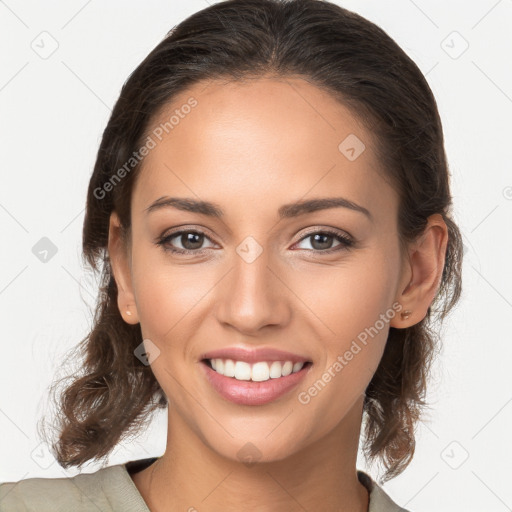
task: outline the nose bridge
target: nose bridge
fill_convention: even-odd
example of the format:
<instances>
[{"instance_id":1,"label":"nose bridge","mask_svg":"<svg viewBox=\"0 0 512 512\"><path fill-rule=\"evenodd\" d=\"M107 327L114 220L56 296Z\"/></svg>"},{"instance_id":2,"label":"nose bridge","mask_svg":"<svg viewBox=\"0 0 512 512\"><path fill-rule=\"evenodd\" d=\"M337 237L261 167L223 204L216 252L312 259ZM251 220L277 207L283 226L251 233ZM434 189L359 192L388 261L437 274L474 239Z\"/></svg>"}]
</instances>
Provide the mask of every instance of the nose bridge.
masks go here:
<instances>
[{"instance_id":1,"label":"nose bridge","mask_svg":"<svg viewBox=\"0 0 512 512\"><path fill-rule=\"evenodd\" d=\"M219 291L217 311L218 320L223 323L231 325L241 331L247 332L256 331L267 325L274 325L281 324L286 321L289 310L286 303L285 287L270 269L271 263L270 252L266 250L252 237L247 237L237 248L233 256L232 269L222 287Z\"/></svg>"}]
</instances>

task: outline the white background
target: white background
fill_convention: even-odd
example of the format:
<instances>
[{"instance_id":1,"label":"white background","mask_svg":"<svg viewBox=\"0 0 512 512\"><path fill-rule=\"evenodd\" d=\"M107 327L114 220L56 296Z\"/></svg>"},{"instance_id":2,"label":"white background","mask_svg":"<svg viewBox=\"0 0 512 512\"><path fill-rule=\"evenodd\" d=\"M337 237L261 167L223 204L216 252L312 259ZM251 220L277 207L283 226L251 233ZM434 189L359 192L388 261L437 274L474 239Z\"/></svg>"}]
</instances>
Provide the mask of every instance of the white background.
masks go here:
<instances>
[{"instance_id":1,"label":"white background","mask_svg":"<svg viewBox=\"0 0 512 512\"><path fill-rule=\"evenodd\" d=\"M66 351L84 337L90 324L96 287L81 265L80 254L85 195L101 135L124 80L175 24L209 4L204 0L138 2L86 0L40 2L9 0L0 3L0 45L2 49L0 72L1 144L0 227L0 314L2 333L0 424L0 481L14 481L35 476L52 477L77 474L63 471L39 443L36 425L46 406L47 389ZM512 1L380 0L338 0L338 4L358 12L383 28L418 63L435 94L443 122L455 207L455 218L463 231L465 248L464 293L457 310L445 321L442 353L436 362L428 397L432 410L418 426L415 458L403 474L384 485L384 489L402 506L415 512L453 510L499 512L512 509L512 389L510 320L512 316L512 173L511 164L512 68ZM117 448L108 464L163 454L165 446L165 415L159 415L142 437ZM45 264L31 250L42 237L49 237L58 252ZM44 60L34 50L43 37L45 49L58 44L56 51ZM357 466L365 471L364 459L360 456ZM94 471L101 466L90 464L84 471Z\"/></svg>"}]
</instances>

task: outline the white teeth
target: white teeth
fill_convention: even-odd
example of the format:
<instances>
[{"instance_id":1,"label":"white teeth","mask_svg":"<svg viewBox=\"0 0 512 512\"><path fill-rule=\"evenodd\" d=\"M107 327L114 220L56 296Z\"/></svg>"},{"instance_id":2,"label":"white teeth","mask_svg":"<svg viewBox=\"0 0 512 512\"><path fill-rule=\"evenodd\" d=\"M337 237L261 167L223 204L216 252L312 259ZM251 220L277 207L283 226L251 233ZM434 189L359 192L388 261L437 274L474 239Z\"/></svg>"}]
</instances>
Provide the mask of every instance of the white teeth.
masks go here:
<instances>
[{"instance_id":1,"label":"white teeth","mask_svg":"<svg viewBox=\"0 0 512 512\"><path fill-rule=\"evenodd\" d=\"M228 377L234 377L235 375L235 365L233 361L229 359L225 361L224 366L224 370L223 374Z\"/></svg>"},{"instance_id":2,"label":"white teeth","mask_svg":"<svg viewBox=\"0 0 512 512\"><path fill-rule=\"evenodd\" d=\"M242 361L234 361L230 359L225 360L218 358L210 360L211 366L216 372L228 377L233 377L238 380L250 380L260 382L269 380L271 378L278 378L295 373L301 370L305 363L299 362L294 364L290 361L281 362L279 361L274 361L270 364L264 361L252 364Z\"/></svg>"},{"instance_id":3,"label":"white teeth","mask_svg":"<svg viewBox=\"0 0 512 512\"><path fill-rule=\"evenodd\" d=\"M293 367L293 363L289 361L286 361L282 367L282 376L286 376L292 373Z\"/></svg>"},{"instance_id":4,"label":"white teeth","mask_svg":"<svg viewBox=\"0 0 512 512\"><path fill-rule=\"evenodd\" d=\"M251 367L248 363L239 361L238 360L235 364L235 372L234 377L238 380L250 380L251 378Z\"/></svg>"},{"instance_id":5,"label":"white teeth","mask_svg":"<svg viewBox=\"0 0 512 512\"><path fill-rule=\"evenodd\" d=\"M258 362L253 365L251 372L251 377L253 381L265 381L270 379L270 371L268 363L264 362Z\"/></svg>"},{"instance_id":6,"label":"white teeth","mask_svg":"<svg viewBox=\"0 0 512 512\"><path fill-rule=\"evenodd\" d=\"M278 378L282 376L282 366L280 362L276 361L273 361L270 367L270 377L273 378Z\"/></svg>"},{"instance_id":7,"label":"white teeth","mask_svg":"<svg viewBox=\"0 0 512 512\"><path fill-rule=\"evenodd\" d=\"M301 369L304 365L304 363L302 362L298 362L293 365L292 373L295 373Z\"/></svg>"}]
</instances>

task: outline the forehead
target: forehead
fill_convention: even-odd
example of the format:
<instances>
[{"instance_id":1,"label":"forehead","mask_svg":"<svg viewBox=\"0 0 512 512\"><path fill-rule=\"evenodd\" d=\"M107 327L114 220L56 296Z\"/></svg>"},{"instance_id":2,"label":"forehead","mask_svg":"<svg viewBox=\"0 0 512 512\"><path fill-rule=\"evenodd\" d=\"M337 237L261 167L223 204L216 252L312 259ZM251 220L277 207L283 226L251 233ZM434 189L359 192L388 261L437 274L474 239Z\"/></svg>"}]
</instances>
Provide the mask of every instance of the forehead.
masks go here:
<instances>
[{"instance_id":1,"label":"forehead","mask_svg":"<svg viewBox=\"0 0 512 512\"><path fill-rule=\"evenodd\" d=\"M396 207L394 192L383 178L375 156L372 134L367 132L357 117L325 91L300 78L259 78L238 82L214 81L198 83L177 96L154 117L146 133L155 145L144 158L142 170L132 197L132 209L141 211L151 202L164 195L192 197L228 204L239 213L245 208L261 212L267 205L274 210L283 203L316 197L343 196L360 204L392 210ZM384 186L389 193L383 195Z\"/></svg>"}]
</instances>

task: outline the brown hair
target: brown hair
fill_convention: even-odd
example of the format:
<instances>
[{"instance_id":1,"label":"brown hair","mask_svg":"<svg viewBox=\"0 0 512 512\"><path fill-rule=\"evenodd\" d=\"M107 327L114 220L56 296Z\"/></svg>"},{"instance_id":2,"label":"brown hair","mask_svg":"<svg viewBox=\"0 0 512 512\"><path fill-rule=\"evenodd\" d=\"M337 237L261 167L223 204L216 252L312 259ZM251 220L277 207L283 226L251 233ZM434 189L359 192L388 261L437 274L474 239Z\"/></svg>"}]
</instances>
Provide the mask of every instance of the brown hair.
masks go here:
<instances>
[{"instance_id":1,"label":"brown hair","mask_svg":"<svg viewBox=\"0 0 512 512\"><path fill-rule=\"evenodd\" d=\"M102 275L92 331L77 346L83 359L80 369L60 396L57 431L59 439L52 445L61 466L67 467L107 456L121 439L140 430L155 409L168 403L150 368L133 355L142 338L140 326L124 323L117 306L117 288L110 266L107 245L110 213L117 211L128 240L130 231L130 203L134 182L141 168L140 162L112 187L105 186L141 147L154 116L177 95L199 81L219 78L237 80L271 74L276 77L298 76L323 89L351 109L375 137L381 167L399 194L399 234L402 247L422 234L430 214L441 213L448 227L449 238L441 284L424 320L404 330L391 327L382 360L366 390L364 404L365 436L364 453L368 460L380 459L386 467L384 482L402 472L411 460L415 449L414 427L423 408L429 369L439 340L432 323L443 319L459 298L461 291L462 237L451 217L451 199L441 123L435 99L420 69L382 29L360 16L324 0L226 0L201 10L174 27L126 80L102 137L88 191L83 233L83 258L93 271Z\"/></svg>"}]
</instances>

